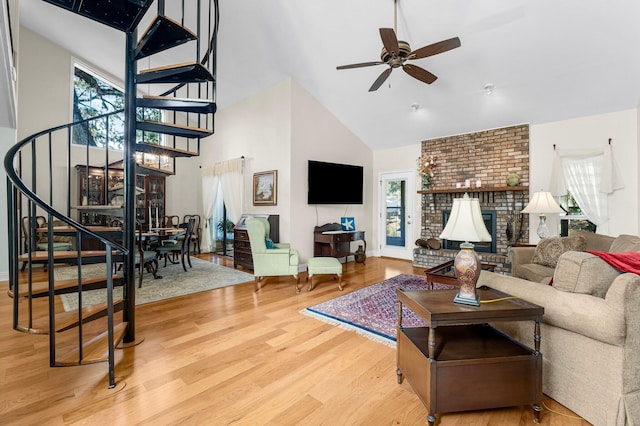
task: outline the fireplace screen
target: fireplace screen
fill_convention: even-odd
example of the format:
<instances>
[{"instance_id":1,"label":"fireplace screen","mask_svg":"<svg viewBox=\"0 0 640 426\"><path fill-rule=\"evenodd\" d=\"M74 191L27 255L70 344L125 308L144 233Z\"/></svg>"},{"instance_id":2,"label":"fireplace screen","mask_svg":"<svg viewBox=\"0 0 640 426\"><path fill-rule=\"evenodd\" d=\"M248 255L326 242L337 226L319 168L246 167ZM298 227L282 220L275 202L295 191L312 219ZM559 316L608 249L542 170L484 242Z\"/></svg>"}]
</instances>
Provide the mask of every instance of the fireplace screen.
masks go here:
<instances>
[{"instance_id":1,"label":"fireplace screen","mask_svg":"<svg viewBox=\"0 0 640 426\"><path fill-rule=\"evenodd\" d=\"M492 253L496 253L496 210L482 210L482 214L485 225L492 238L492 242L474 242L475 250L477 252ZM459 250L459 245L464 241L442 240L442 249ZM442 223L443 229L447 222L451 211L449 210L442 211Z\"/></svg>"}]
</instances>

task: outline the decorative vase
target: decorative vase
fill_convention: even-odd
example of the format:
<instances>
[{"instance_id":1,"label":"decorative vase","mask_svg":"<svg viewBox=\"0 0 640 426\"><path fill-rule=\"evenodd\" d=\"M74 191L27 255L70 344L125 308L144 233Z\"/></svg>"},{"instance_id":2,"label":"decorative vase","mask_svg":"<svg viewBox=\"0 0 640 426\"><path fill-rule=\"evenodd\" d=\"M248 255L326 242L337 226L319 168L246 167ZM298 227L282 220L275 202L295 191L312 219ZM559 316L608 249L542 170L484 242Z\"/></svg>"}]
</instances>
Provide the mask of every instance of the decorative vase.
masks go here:
<instances>
[{"instance_id":1,"label":"decorative vase","mask_svg":"<svg viewBox=\"0 0 640 426\"><path fill-rule=\"evenodd\" d=\"M431 184L431 176L427 174L423 174L422 177L422 186L423 190L426 190L430 188Z\"/></svg>"},{"instance_id":2,"label":"decorative vase","mask_svg":"<svg viewBox=\"0 0 640 426\"><path fill-rule=\"evenodd\" d=\"M507 186L517 186L520 182L520 178L518 174L514 172L512 172L507 176L506 181Z\"/></svg>"},{"instance_id":3,"label":"decorative vase","mask_svg":"<svg viewBox=\"0 0 640 426\"><path fill-rule=\"evenodd\" d=\"M359 245L357 250L355 251L354 255L354 259L356 263L364 263L366 259L366 255L363 249L363 245Z\"/></svg>"}]
</instances>

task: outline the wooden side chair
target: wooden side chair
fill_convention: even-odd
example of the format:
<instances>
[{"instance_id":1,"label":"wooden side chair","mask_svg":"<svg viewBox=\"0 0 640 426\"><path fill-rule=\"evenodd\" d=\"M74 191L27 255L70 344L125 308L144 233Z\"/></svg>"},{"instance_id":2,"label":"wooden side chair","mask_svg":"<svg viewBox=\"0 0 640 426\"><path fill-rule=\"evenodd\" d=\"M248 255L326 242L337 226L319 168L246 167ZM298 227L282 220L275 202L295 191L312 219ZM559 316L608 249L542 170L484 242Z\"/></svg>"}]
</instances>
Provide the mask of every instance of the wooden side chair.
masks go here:
<instances>
[{"instance_id":1,"label":"wooden side chair","mask_svg":"<svg viewBox=\"0 0 640 426\"><path fill-rule=\"evenodd\" d=\"M163 240L161 244L155 248L155 249L158 254L159 258L164 257L165 262L164 265L166 267L168 259L172 263L176 263L178 262L173 260L175 255L179 255L185 273L187 270L185 262L185 257L190 268L192 267L190 259L190 250L189 250L195 222L195 217L188 220L185 226L185 232L183 238L172 240Z\"/></svg>"},{"instance_id":2,"label":"wooden side chair","mask_svg":"<svg viewBox=\"0 0 640 426\"><path fill-rule=\"evenodd\" d=\"M183 223L187 223L190 218L194 218L195 220L194 228L192 238L193 248L193 252L199 254L201 253L201 240L202 234L201 219L200 215L193 214L183 216Z\"/></svg>"},{"instance_id":3,"label":"wooden side chair","mask_svg":"<svg viewBox=\"0 0 640 426\"><path fill-rule=\"evenodd\" d=\"M180 223L180 219L178 215L166 215L168 216L164 216L163 225L163 227L170 228L177 228Z\"/></svg>"},{"instance_id":4,"label":"wooden side chair","mask_svg":"<svg viewBox=\"0 0 640 426\"><path fill-rule=\"evenodd\" d=\"M145 269L153 275L154 279L163 278L157 274L158 270L158 253L155 251L145 249L144 241L142 237L142 228L138 226L137 233L137 251L135 255L135 267L138 268L139 274L139 289L142 285L143 275Z\"/></svg>"}]
</instances>

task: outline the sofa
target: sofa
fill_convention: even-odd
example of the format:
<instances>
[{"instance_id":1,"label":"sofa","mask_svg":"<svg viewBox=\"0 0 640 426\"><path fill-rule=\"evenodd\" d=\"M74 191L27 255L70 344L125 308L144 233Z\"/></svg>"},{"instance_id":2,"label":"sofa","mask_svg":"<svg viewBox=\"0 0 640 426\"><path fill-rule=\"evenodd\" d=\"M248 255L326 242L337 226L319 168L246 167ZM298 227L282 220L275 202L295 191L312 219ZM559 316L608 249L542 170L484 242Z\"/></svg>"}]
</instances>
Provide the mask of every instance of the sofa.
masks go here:
<instances>
[{"instance_id":1,"label":"sofa","mask_svg":"<svg viewBox=\"0 0 640 426\"><path fill-rule=\"evenodd\" d=\"M533 280L482 271L477 286L485 285L544 307L545 311L541 327L541 352L543 356L543 392L595 425L640 425L640 276L633 273L623 273L613 268L598 256L587 252L570 250L558 255L557 266L549 271L550 277L535 276ZM587 250L601 249L625 251L640 251L640 238L626 234L617 238L594 234L585 236ZM522 343L532 347L535 323L529 322L498 322L493 325ZM511 261L522 261L513 272L519 274L518 268L530 264L533 253L528 258L520 252Z\"/></svg>"}]
</instances>

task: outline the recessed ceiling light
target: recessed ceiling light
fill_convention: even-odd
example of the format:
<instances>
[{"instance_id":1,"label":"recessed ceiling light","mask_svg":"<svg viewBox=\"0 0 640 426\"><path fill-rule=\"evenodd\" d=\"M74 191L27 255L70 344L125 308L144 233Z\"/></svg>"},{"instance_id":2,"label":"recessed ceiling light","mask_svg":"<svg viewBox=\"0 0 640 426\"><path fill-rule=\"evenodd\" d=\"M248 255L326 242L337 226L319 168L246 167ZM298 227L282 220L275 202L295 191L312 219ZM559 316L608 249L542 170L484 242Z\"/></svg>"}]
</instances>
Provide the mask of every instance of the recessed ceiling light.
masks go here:
<instances>
[{"instance_id":1,"label":"recessed ceiling light","mask_svg":"<svg viewBox=\"0 0 640 426\"><path fill-rule=\"evenodd\" d=\"M484 86L484 90L487 95L491 95L495 88L494 84L490 83L486 83Z\"/></svg>"}]
</instances>

